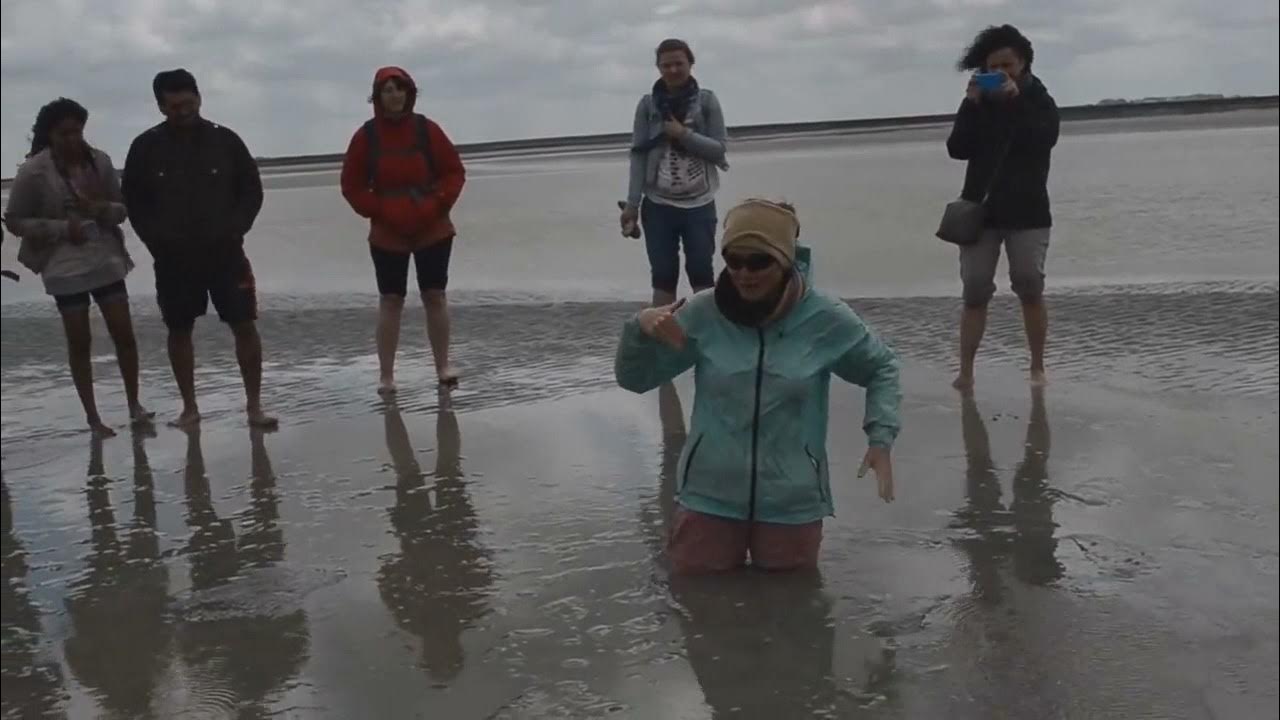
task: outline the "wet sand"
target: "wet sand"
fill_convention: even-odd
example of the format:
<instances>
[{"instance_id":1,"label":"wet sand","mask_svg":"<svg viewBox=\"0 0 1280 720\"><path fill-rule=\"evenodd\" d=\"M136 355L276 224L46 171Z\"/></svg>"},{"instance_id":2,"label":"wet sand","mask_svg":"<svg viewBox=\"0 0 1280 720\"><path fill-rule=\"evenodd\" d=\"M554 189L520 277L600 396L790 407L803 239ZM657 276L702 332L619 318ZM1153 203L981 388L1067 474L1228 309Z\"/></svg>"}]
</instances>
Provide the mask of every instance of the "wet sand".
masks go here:
<instances>
[{"instance_id":1,"label":"wet sand","mask_svg":"<svg viewBox=\"0 0 1280 720\"><path fill-rule=\"evenodd\" d=\"M229 341L211 321L200 325L201 389L210 416L197 436L170 429L98 443L64 430L76 407L36 316L5 319L4 706L6 717L263 717L635 718L918 717L1268 717L1277 703L1277 287L1272 283L1069 294L1055 300L1054 384L1039 398L1023 383L1015 307L998 303L975 402L964 402L946 387L954 303L937 298L853 301L906 357L905 432L897 448L898 503L880 504L871 481L853 478L863 447L860 392L842 385L834 392L831 434L837 516L827 522L820 577L740 576L670 583L661 548L691 391L687 376L677 383L680 407L667 395L634 396L609 387L613 340L630 304L466 306L458 309L459 360L470 373L459 390L443 399L429 389L422 332L406 331L400 400L390 407L373 395L369 308L275 308L264 320L269 401L288 418L280 432L263 437L243 427ZM147 395L162 412L173 408L159 348L145 347ZM118 416L118 387L103 356L101 405ZM153 316L140 310L144 343L159 337Z\"/></svg>"},{"instance_id":2,"label":"wet sand","mask_svg":"<svg viewBox=\"0 0 1280 720\"><path fill-rule=\"evenodd\" d=\"M905 358L905 431L897 448L898 502L886 507L855 473L863 448L860 392L838 385L832 400L831 449L837 517L828 520L819 577L743 575L671 583L661 554L691 388L686 376L672 395L633 396L613 388L611 368L618 328L643 293L643 254L610 226L619 158L504 159L477 166L458 218L468 233L455 258L455 356L467 376L444 402L435 391L419 308L409 303L398 373L402 392L390 408L375 395L372 279L363 239L322 174L280 176L249 246L261 290L266 402L285 422L270 436L248 431L229 333L211 318L197 326L197 383L206 420L197 436L171 429L91 443L68 379L57 317L33 278L4 285L0 374L3 493L2 717L239 718L1233 718L1275 717L1278 696L1280 324L1275 112L1263 121L1160 127L1130 121L1063 138L1055 168L1055 235L1050 264L1052 386L1039 398L1025 386L1022 323L1006 293L994 304L972 404L949 390L957 311L954 253L930 238L935 209L955 194L959 176L928 132L907 140L777 140L736 154L726 197L782 188L801 205L805 240L816 250L818 284L850 301ZM130 277L145 399L165 419L178 408L146 267ZM94 318L97 397L107 422L122 423L125 403L104 327Z\"/></svg>"}]
</instances>

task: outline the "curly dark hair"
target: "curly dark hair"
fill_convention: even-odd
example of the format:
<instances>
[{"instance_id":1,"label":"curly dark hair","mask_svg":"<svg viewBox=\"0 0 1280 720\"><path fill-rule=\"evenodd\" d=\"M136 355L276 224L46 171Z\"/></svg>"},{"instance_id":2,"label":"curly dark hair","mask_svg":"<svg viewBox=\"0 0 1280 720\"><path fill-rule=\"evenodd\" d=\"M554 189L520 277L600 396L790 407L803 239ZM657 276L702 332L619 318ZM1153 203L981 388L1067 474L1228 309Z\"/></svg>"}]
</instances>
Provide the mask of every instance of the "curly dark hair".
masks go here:
<instances>
[{"instance_id":1,"label":"curly dark hair","mask_svg":"<svg viewBox=\"0 0 1280 720\"><path fill-rule=\"evenodd\" d=\"M50 135L54 127L68 118L74 118L83 126L87 121L89 115L88 110L74 100L63 97L59 98L41 107L31 130L32 134L31 149L26 157L32 157L50 146Z\"/></svg>"},{"instance_id":2,"label":"curly dark hair","mask_svg":"<svg viewBox=\"0 0 1280 720\"><path fill-rule=\"evenodd\" d=\"M962 72L983 69L990 54L1004 48L1011 48L1023 61L1029 70L1034 58L1034 51L1031 42L1014 26L1006 24L998 26L990 26L980 32L965 50L956 64L956 69Z\"/></svg>"}]
</instances>

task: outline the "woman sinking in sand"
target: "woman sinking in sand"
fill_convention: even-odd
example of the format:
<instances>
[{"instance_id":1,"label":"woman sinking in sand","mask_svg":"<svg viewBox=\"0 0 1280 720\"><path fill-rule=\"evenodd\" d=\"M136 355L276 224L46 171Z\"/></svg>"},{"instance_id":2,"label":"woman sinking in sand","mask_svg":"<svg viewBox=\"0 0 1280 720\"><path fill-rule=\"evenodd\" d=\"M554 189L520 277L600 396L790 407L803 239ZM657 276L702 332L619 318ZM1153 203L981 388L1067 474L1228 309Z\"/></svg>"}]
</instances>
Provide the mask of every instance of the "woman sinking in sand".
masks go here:
<instances>
[{"instance_id":1,"label":"woman sinking in sand","mask_svg":"<svg viewBox=\"0 0 1280 720\"><path fill-rule=\"evenodd\" d=\"M668 306L646 309L626 323L614 363L618 385L639 394L657 388L692 367L695 371L695 397L691 430L677 470L678 506L667 549L673 574L694 574L726 571L742 566L749 554L753 566L771 570L816 568L823 518L833 513L826 448L830 374L866 388L865 430L870 443L859 476L869 467L877 476L881 499L893 501L891 447L899 430L899 375L897 358L845 303L811 287L807 248L797 248L798 220L789 206L751 199L729 211L721 251L727 267L713 289Z\"/></svg>"}]
</instances>

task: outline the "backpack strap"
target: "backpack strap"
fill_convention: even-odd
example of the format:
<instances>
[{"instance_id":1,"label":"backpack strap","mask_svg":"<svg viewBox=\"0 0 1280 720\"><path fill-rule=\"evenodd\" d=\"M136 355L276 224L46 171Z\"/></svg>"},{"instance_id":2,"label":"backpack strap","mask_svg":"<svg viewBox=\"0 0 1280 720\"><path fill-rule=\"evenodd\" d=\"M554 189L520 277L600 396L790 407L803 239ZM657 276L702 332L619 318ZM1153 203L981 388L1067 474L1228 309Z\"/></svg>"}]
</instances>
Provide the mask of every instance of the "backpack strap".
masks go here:
<instances>
[{"instance_id":1,"label":"backpack strap","mask_svg":"<svg viewBox=\"0 0 1280 720\"><path fill-rule=\"evenodd\" d=\"M375 183L377 169L380 156L380 143L375 121L371 118L362 127L366 142L366 181L367 187L372 188Z\"/></svg>"},{"instance_id":2,"label":"backpack strap","mask_svg":"<svg viewBox=\"0 0 1280 720\"><path fill-rule=\"evenodd\" d=\"M436 180L438 175L430 140L430 125L431 121L423 115L419 114L415 114L417 141L418 149L425 156L432 183Z\"/></svg>"},{"instance_id":3,"label":"backpack strap","mask_svg":"<svg viewBox=\"0 0 1280 720\"><path fill-rule=\"evenodd\" d=\"M371 119L365 122L362 128L366 142L366 182L368 187L374 187L381 152L379 136L375 120ZM430 120L421 114L415 114L416 148L425 158L430 175L430 179L434 182L438 175L430 140Z\"/></svg>"}]
</instances>

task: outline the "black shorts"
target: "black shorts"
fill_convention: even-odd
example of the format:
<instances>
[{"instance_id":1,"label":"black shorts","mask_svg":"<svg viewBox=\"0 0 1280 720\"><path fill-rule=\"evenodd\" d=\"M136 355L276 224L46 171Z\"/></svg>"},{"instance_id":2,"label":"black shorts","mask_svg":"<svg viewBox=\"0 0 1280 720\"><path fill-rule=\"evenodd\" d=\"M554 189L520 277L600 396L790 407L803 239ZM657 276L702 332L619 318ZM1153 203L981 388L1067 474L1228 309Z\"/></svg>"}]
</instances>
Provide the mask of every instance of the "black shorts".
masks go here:
<instances>
[{"instance_id":1,"label":"black shorts","mask_svg":"<svg viewBox=\"0 0 1280 720\"><path fill-rule=\"evenodd\" d=\"M381 295L392 295L402 297L407 295L409 262L412 255L416 270L418 287L421 292L432 290L446 290L448 282L448 272L453 242L453 236L411 253L395 253L370 246L378 290Z\"/></svg>"},{"instance_id":2,"label":"black shorts","mask_svg":"<svg viewBox=\"0 0 1280 720\"><path fill-rule=\"evenodd\" d=\"M189 331L197 318L204 315L211 299L220 320L232 325L256 320L257 313L255 281L250 263L241 249L225 259L207 264L156 262L155 271L157 298L164 322L170 330Z\"/></svg>"},{"instance_id":3,"label":"black shorts","mask_svg":"<svg viewBox=\"0 0 1280 720\"><path fill-rule=\"evenodd\" d=\"M61 312L89 307L91 298L100 306L116 302L127 301L128 295L125 280L121 280L85 292L69 294L53 295L58 308Z\"/></svg>"}]
</instances>

